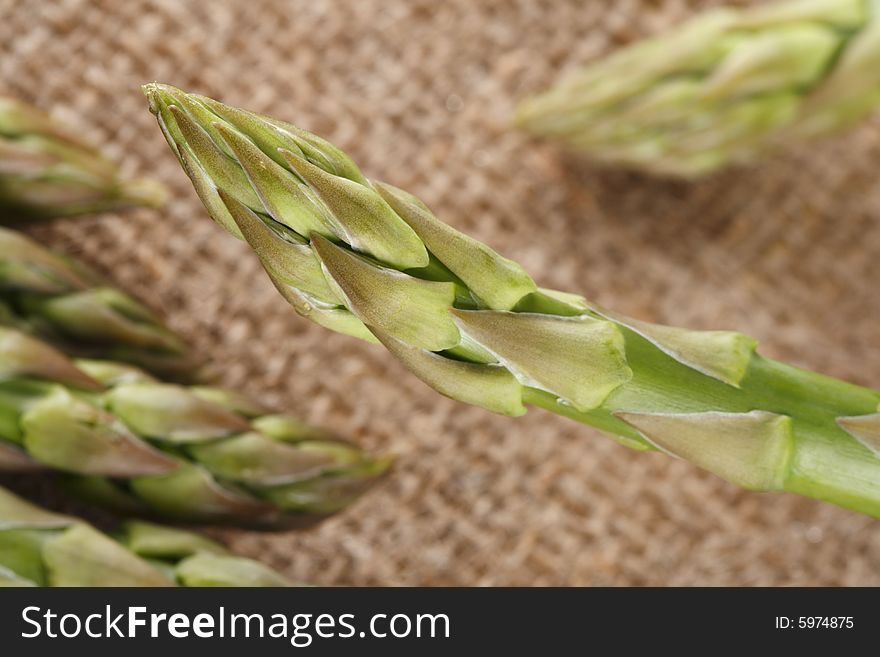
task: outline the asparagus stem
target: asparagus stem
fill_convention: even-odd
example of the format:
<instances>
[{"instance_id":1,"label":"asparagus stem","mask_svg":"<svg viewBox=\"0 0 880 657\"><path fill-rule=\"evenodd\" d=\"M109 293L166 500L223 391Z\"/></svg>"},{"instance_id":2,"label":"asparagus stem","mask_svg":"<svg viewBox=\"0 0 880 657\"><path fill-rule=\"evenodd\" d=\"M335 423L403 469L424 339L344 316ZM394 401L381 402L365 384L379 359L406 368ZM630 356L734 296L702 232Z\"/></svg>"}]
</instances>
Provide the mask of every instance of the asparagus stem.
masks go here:
<instances>
[{"instance_id":1,"label":"asparagus stem","mask_svg":"<svg viewBox=\"0 0 880 657\"><path fill-rule=\"evenodd\" d=\"M880 501L880 393L763 358L753 339L732 331L692 331L642 322L614 313L573 294L539 288L520 266L439 221L421 201L407 192L364 178L355 164L337 148L290 125L157 83L144 88L163 132L215 221L252 246L280 293L302 315L326 327L383 345L418 377L447 396L511 416L524 414L529 403L614 434L624 445L639 449L657 449L685 459L747 489L793 491L880 517Z\"/></svg>"}]
</instances>

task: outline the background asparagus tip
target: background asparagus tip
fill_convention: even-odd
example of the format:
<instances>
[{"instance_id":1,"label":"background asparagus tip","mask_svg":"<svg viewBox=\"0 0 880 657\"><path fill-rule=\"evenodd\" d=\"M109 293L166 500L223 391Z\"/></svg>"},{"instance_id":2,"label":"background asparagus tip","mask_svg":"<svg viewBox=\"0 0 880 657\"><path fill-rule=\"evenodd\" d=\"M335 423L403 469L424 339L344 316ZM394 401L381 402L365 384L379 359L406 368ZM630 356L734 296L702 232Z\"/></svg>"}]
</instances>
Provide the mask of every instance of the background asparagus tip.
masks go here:
<instances>
[{"instance_id":1,"label":"background asparagus tip","mask_svg":"<svg viewBox=\"0 0 880 657\"><path fill-rule=\"evenodd\" d=\"M742 8L712 9L663 34L629 45L572 73L546 91L521 101L513 118L514 126L540 137L558 141L571 150L601 162L685 179L703 177L730 165L749 163L792 144L833 134L866 118L880 106L880 10L872 0L791 0Z\"/></svg>"},{"instance_id":2,"label":"background asparagus tip","mask_svg":"<svg viewBox=\"0 0 880 657\"><path fill-rule=\"evenodd\" d=\"M94 145L81 138L76 129L21 101L0 96L0 224L18 224L36 220L126 209L137 206L160 207L167 201L167 192L159 182L125 178L115 163L106 158Z\"/></svg>"}]
</instances>

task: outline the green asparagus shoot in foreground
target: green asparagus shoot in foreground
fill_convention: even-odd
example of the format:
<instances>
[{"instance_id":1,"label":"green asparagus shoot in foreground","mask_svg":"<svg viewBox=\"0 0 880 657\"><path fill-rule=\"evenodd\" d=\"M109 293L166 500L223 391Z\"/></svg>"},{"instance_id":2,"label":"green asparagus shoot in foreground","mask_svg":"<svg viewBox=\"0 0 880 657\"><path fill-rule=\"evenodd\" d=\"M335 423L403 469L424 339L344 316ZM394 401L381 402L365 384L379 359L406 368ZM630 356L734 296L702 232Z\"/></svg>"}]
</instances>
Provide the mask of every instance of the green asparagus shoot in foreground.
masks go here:
<instances>
[{"instance_id":1,"label":"green asparagus shoot in foreground","mask_svg":"<svg viewBox=\"0 0 880 657\"><path fill-rule=\"evenodd\" d=\"M0 228L0 325L13 327L51 342L66 353L82 357L107 359L132 363L166 379L190 381L198 378L199 366L184 340L170 330L144 306L120 290L109 285L82 263L48 250L22 234L10 229Z\"/></svg>"},{"instance_id":2,"label":"green asparagus shoot in foreground","mask_svg":"<svg viewBox=\"0 0 880 657\"><path fill-rule=\"evenodd\" d=\"M551 138L601 162L693 179L729 165L748 162L791 143L819 138L853 125L880 107L880 5L874 0L791 0L746 8L713 9L670 32L636 44L579 70L543 94L522 101L515 118L518 126L536 135Z\"/></svg>"},{"instance_id":3,"label":"green asparagus shoot in foreground","mask_svg":"<svg viewBox=\"0 0 880 657\"><path fill-rule=\"evenodd\" d=\"M52 512L31 504L0 487L0 586L27 587L39 586L54 587L167 587L174 586L197 587L221 586L248 587L292 586L291 582L281 575L256 561L231 555L221 545L193 533L132 520L122 525L117 536L111 538L80 519Z\"/></svg>"},{"instance_id":4,"label":"green asparagus shoot in foreground","mask_svg":"<svg viewBox=\"0 0 880 657\"><path fill-rule=\"evenodd\" d=\"M126 515L158 516L185 521L275 529L309 526L351 504L389 469L392 459L371 456L355 446L285 415L273 414L258 403L228 390L206 387L187 387L159 382L134 367L105 361L73 361L47 344L12 329L0 328L0 471L39 472L48 469L60 471L68 488L78 495Z\"/></svg>"},{"instance_id":5,"label":"green asparagus shoot in foreground","mask_svg":"<svg viewBox=\"0 0 880 657\"><path fill-rule=\"evenodd\" d=\"M35 108L12 98L0 97L0 224L22 223L33 220L117 210L135 206L159 207L165 203L166 191L158 183L146 180L130 180L122 178L116 165L103 156L96 148L82 139L73 128L62 124Z\"/></svg>"},{"instance_id":6,"label":"green asparagus shoot in foreground","mask_svg":"<svg viewBox=\"0 0 880 657\"><path fill-rule=\"evenodd\" d=\"M573 294L539 288L522 267L438 220L413 194L367 178L347 155L321 138L279 121L162 85L150 84L144 89L161 128L213 219L253 248L281 294L302 315L330 329L383 345L419 378L446 396L511 416L524 414L529 403L601 429L634 449L657 449L687 460L745 488L760 490L786 490L824 500L880 517L880 393L760 357L753 339L731 331L693 331L656 325L624 317Z\"/></svg>"}]
</instances>

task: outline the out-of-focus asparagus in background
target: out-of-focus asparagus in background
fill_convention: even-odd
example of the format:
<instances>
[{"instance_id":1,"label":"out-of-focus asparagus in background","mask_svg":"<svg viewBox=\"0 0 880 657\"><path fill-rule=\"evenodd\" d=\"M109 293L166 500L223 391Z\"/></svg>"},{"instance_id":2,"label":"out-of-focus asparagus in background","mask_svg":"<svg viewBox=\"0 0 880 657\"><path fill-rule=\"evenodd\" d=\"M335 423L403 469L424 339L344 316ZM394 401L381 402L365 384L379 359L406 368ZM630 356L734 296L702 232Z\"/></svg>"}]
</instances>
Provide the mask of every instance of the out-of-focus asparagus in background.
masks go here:
<instances>
[{"instance_id":1,"label":"out-of-focus asparagus in background","mask_svg":"<svg viewBox=\"0 0 880 657\"><path fill-rule=\"evenodd\" d=\"M634 449L656 449L678 456L748 489L794 491L880 517L880 393L764 358L756 352L756 340L732 331L693 331L652 324L618 315L574 294L540 288L521 266L440 221L413 194L367 178L346 154L323 139L285 123L163 85L151 84L144 89L162 130L213 219L253 247L280 293L300 314L328 328L383 345L420 379L449 397L511 416L524 414L529 403L598 428Z\"/></svg>"},{"instance_id":2,"label":"out-of-focus asparagus in background","mask_svg":"<svg viewBox=\"0 0 880 657\"><path fill-rule=\"evenodd\" d=\"M106 158L93 146L79 136L73 127L64 125L36 108L13 98L0 96L0 224L17 224L33 220L115 210L136 206L158 207L165 203L166 191L155 181L121 178L117 165Z\"/></svg>"},{"instance_id":3,"label":"out-of-focus asparagus in background","mask_svg":"<svg viewBox=\"0 0 880 657\"><path fill-rule=\"evenodd\" d=\"M69 489L83 498L128 515L161 516L185 521L244 526L267 530L309 526L351 504L389 469L392 458L373 457L355 446L285 415L273 414L260 404L228 390L206 387L187 387L159 382L134 367L105 361L74 361L49 345L13 329L0 328L0 471L37 472L48 469L60 470Z\"/></svg>"},{"instance_id":4,"label":"out-of-focus asparagus in background","mask_svg":"<svg viewBox=\"0 0 880 657\"><path fill-rule=\"evenodd\" d=\"M742 9L726 8L710 11L669 32L623 49L578 71L540 95L521 101L515 119L518 126L535 135L551 138L598 161L677 177L696 178L729 165L749 162L782 146L834 133L866 117L880 106L880 4L875 0L792 0Z\"/></svg>"},{"instance_id":5,"label":"out-of-focus asparagus in background","mask_svg":"<svg viewBox=\"0 0 880 657\"><path fill-rule=\"evenodd\" d=\"M0 586L45 587L83 586L96 587L243 586L266 587L293 585L287 578L256 561L232 555L220 544L193 533L138 521L125 522L115 536L108 536L80 519L52 512L34 505L0 487Z\"/></svg>"},{"instance_id":6,"label":"out-of-focus asparagus in background","mask_svg":"<svg viewBox=\"0 0 880 657\"><path fill-rule=\"evenodd\" d=\"M183 339L170 330L144 306L120 290L110 285L83 263L47 249L20 233L0 227L0 324L16 328L50 342L69 354L127 362L137 365L167 379L189 381L198 379L199 367L197 361Z\"/></svg>"}]
</instances>

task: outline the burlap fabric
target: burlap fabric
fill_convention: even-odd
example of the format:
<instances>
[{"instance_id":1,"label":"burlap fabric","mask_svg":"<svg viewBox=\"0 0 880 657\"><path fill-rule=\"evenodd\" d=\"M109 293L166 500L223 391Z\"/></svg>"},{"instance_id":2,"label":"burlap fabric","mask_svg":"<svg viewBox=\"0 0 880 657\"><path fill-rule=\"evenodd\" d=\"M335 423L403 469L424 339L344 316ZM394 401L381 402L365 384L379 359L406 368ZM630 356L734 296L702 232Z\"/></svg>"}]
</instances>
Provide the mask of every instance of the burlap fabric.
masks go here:
<instances>
[{"instance_id":1,"label":"burlap fabric","mask_svg":"<svg viewBox=\"0 0 880 657\"><path fill-rule=\"evenodd\" d=\"M0 79L6 90L76 121L131 171L154 176L170 185L174 200L165 213L147 211L64 222L31 231L49 244L79 254L160 310L209 357L219 378L368 445L401 454L393 478L351 510L310 532L273 535L227 532L234 547L304 580L327 584L442 585L880 584L880 525L866 517L794 496L747 493L663 455L631 453L587 428L536 409L516 421L447 400L417 381L381 349L330 333L297 317L275 292L250 251L209 221L155 125L138 86L157 79L286 119L329 137L353 155L368 175L413 190L446 220L523 263L542 284L583 293L604 305L641 318L704 328L735 328L759 337L764 353L865 384L880 385L880 184L880 122L873 121L847 136L774 159L758 167L688 186L591 168L505 128L515 98L545 87L562 71L672 23L711 3L685 0L559 1L423 0L136 2L69 0L51 3L1 0Z\"/></svg>"}]
</instances>

